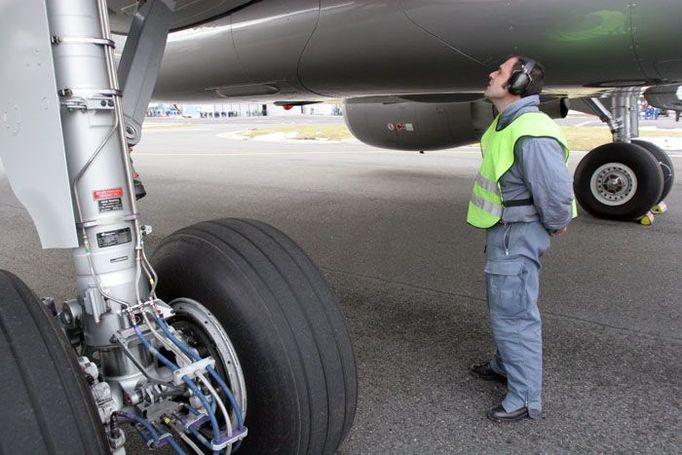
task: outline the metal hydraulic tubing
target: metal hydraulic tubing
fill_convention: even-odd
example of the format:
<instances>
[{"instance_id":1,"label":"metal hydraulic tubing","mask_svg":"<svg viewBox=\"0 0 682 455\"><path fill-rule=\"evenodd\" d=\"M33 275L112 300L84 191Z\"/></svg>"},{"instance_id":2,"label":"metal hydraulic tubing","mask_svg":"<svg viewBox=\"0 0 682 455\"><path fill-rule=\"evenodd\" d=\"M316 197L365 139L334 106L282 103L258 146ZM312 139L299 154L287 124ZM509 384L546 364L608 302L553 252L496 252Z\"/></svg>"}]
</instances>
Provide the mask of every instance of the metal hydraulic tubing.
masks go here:
<instances>
[{"instance_id":1,"label":"metal hydraulic tubing","mask_svg":"<svg viewBox=\"0 0 682 455\"><path fill-rule=\"evenodd\" d=\"M122 309L147 298L149 290L140 266L141 240L130 167L123 131L120 94L113 59L113 47L110 42L105 0L47 0L48 16L61 110L61 115L70 181L74 195L79 245L74 254L79 302L83 305L83 320L85 343L89 349L101 350L105 377L130 377L140 373L111 341L112 334L130 325ZM140 359L145 366L150 362L147 356Z\"/></svg>"}]
</instances>

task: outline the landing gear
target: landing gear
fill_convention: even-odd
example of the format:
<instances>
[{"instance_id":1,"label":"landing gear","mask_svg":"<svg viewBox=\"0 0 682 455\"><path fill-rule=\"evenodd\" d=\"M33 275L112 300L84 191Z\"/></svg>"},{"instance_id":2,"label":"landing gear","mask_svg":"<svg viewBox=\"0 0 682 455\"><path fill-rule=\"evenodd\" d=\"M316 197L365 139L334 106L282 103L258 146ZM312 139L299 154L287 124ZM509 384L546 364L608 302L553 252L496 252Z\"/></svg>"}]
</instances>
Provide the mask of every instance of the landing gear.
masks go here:
<instances>
[{"instance_id":1,"label":"landing gear","mask_svg":"<svg viewBox=\"0 0 682 455\"><path fill-rule=\"evenodd\" d=\"M574 192L583 209L597 217L618 220L632 220L644 214L660 201L663 188L663 175L660 167L654 156L641 146L625 143L610 143L596 148L583 158L575 171Z\"/></svg>"},{"instance_id":2,"label":"landing gear","mask_svg":"<svg viewBox=\"0 0 682 455\"><path fill-rule=\"evenodd\" d=\"M293 241L269 225L251 220L224 219L199 224L180 230L163 241L154 254L152 261L159 275L158 295L166 301L182 302L184 298L196 302L211 312L229 335L238 355L245 382L248 405L245 424L251 432L238 453L333 454L348 432L354 417L357 395L356 369L351 343L342 314L330 287L319 270ZM185 333L190 328L180 315L187 314L186 303L180 303L173 324ZM194 331L202 329L195 318Z\"/></svg>"},{"instance_id":3,"label":"landing gear","mask_svg":"<svg viewBox=\"0 0 682 455\"><path fill-rule=\"evenodd\" d=\"M150 449L167 445L177 453L208 453L297 454L332 454L338 449L353 422L357 393L355 362L344 319L329 285L307 256L287 236L262 223L227 219L195 225L170 236L154 255L156 269L147 258L143 243L152 230L141 224L128 148L139 140L139 132L159 67L175 2L152 0L139 3L117 74L105 0L52 0L45 2L9 1L7 24L22 24L22 30L0 50L22 64L13 66L0 86L0 99L24 96L2 115L10 128L0 128L0 154L10 181L18 184L20 200L27 201L44 245L73 249L77 297L66 302L60 317L69 341L54 329L41 304L16 277L0 270L0 377L6 389L0 396L0 453L126 454L121 423L133 424ZM21 143L33 143L34 137L42 140L36 160L22 153ZM37 115L21 129L19 103ZM28 79L46 76L36 91ZM34 37L29 47L22 41ZM68 220L57 229L57 220ZM77 364L71 349L79 353Z\"/></svg>"},{"instance_id":4,"label":"landing gear","mask_svg":"<svg viewBox=\"0 0 682 455\"><path fill-rule=\"evenodd\" d=\"M626 90L615 93L610 102L610 110L598 99L583 100L591 112L597 114L601 120L609 125L615 142L597 147L588 153L581 161L575 170L574 187L575 196L582 208L595 217L617 220L639 220L646 216L648 225L654 217L650 212L660 206L672 187L674 180L674 170L672 162L665 152L654 144L644 141L631 139L638 136L638 90Z\"/></svg>"}]
</instances>

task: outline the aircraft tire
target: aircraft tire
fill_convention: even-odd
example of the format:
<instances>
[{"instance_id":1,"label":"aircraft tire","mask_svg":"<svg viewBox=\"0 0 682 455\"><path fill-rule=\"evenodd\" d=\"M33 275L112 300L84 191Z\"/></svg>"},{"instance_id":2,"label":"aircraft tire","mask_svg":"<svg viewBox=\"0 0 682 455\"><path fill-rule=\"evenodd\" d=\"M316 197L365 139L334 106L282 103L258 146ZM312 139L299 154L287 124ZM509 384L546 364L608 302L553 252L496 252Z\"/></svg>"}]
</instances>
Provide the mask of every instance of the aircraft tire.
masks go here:
<instances>
[{"instance_id":1,"label":"aircraft tire","mask_svg":"<svg viewBox=\"0 0 682 455\"><path fill-rule=\"evenodd\" d=\"M662 193L658 202L659 203L664 200L671 190L675 179L674 165L668 154L660 147L650 142L641 140L632 140L631 142L648 150L658 162L663 174L664 184Z\"/></svg>"},{"instance_id":2,"label":"aircraft tire","mask_svg":"<svg viewBox=\"0 0 682 455\"><path fill-rule=\"evenodd\" d=\"M250 454L334 454L348 433L354 418L357 398L357 376L354 356L344 317L330 286L320 271L297 245L283 233L268 225L257 221L230 218L199 223L180 230L163 240L153 255L152 262L159 276L157 294L167 302L183 297L197 301L209 309L222 325L236 350L245 380L247 406L245 424L249 432L238 452Z\"/></svg>"},{"instance_id":3,"label":"aircraft tire","mask_svg":"<svg viewBox=\"0 0 682 455\"><path fill-rule=\"evenodd\" d=\"M664 183L661 167L655 157L644 148L636 144L624 143L608 143L593 149L580 162L575 170L574 187L575 195L582 208L595 217L616 220L634 220L644 215L660 201Z\"/></svg>"},{"instance_id":4,"label":"aircraft tire","mask_svg":"<svg viewBox=\"0 0 682 455\"><path fill-rule=\"evenodd\" d=\"M0 383L4 386L0 398L0 454L110 454L109 446L91 393L72 349L65 337L57 327L41 302L20 279L8 271L0 270Z\"/></svg>"}]
</instances>

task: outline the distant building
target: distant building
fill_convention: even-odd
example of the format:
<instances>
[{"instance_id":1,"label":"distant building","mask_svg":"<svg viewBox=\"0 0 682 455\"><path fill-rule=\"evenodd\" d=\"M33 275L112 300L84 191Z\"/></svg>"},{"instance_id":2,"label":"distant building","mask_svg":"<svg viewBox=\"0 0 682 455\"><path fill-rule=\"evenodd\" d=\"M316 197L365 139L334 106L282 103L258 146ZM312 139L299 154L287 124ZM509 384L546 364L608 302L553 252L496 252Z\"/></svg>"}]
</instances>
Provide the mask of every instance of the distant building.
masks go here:
<instances>
[{"instance_id":1,"label":"distant building","mask_svg":"<svg viewBox=\"0 0 682 455\"><path fill-rule=\"evenodd\" d=\"M264 116L263 104L172 104L174 105L151 103L148 108L147 117L173 117L180 116L188 118L224 118ZM320 103L301 106L293 106L289 109L271 104L264 105L267 115L280 116L291 116L291 117L312 115L319 116L326 116L341 115L341 107L337 104Z\"/></svg>"}]
</instances>

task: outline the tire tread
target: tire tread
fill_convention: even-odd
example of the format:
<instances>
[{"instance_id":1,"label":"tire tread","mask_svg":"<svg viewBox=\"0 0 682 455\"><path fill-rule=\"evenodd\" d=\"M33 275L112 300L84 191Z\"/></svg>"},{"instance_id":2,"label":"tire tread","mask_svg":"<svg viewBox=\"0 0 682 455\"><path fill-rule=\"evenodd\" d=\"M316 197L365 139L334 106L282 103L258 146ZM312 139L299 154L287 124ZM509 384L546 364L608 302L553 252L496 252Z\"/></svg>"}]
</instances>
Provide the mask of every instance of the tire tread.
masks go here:
<instances>
[{"instance_id":1,"label":"tire tread","mask_svg":"<svg viewBox=\"0 0 682 455\"><path fill-rule=\"evenodd\" d=\"M357 390L357 376L352 348L343 317L330 286L312 262L292 240L272 227L254 220L222 219L197 224L180 230L162 242L152 258L160 274L159 294L162 298L189 297L204 303L217 317L219 310L209 303L216 298L206 291L194 290L195 295L181 295L189 291L179 281L192 279L195 275L172 263L183 257L205 275L214 275L214 281L220 280L212 267L224 269L225 277L219 287L233 300L249 300L241 303L232 302L238 314L236 320L226 320L226 330L240 353L240 347L233 337L234 333L244 329L241 321L256 313L268 316L267 323L251 320L250 337L263 337L258 331L276 332L277 344L276 353L262 351L271 340L254 340L263 347L240 346L254 355L274 356L282 380L293 390L293 401L286 404L289 413L297 413L295 417L288 416L291 427L288 442L278 441L278 435L253 434L254 438L269 438L284 453L317 455L334 453L349 431L355 413ZM239 356L245 375L255 375L266 381L257 371L258 360ZM274 449L247 438L240 452L264 453ZM195 264L196 258L188 258L196 254L214 266ZM268 413L258 410L260 417L271 418ZM253 402L249 393L249 406ZM252 411L248 410L247 422ZM206 277L196 276L200 281Z\"/></svg>"}]
</instances>

